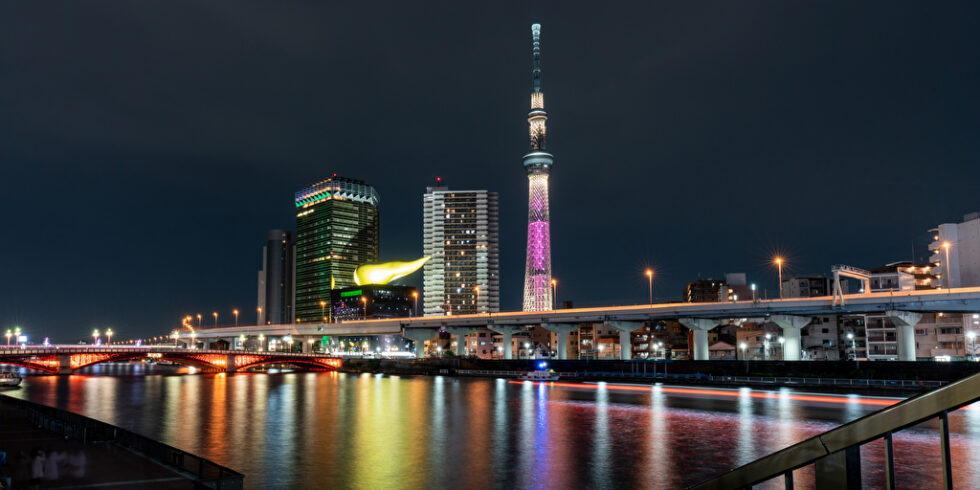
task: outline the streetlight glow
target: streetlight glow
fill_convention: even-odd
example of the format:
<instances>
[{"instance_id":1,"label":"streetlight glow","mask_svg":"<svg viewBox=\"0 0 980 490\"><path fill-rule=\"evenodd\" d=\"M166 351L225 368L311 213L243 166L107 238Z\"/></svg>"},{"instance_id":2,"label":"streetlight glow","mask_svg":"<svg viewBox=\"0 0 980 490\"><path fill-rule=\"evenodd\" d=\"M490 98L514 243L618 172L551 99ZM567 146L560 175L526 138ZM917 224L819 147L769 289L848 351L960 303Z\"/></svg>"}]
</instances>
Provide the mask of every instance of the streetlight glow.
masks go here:
<instances>
[{"instance_id":1,"label":"streetlight glow","mask_svg":"<svg viewBox=\"0 0 980 490\"><path fill-rule=\"evenodd\" d=\"M652 292L653 288L653 277L654 273L652 269L648 268L645 273L648 278L649 288L649 303L652 304L653 302L653 296Z\"/></svg>"},{"instance_id":2,"label":"streetlight glow","mask_svg":"<svg viewBox=\"0 0 980 490\"><path fill-rule=\"evenodd\" d=\"M777 266L778 272L778 280L779 298L783 300L782 283L782 273L783 257L777 256L774 261Z\"/></svg>"}]
</instances>

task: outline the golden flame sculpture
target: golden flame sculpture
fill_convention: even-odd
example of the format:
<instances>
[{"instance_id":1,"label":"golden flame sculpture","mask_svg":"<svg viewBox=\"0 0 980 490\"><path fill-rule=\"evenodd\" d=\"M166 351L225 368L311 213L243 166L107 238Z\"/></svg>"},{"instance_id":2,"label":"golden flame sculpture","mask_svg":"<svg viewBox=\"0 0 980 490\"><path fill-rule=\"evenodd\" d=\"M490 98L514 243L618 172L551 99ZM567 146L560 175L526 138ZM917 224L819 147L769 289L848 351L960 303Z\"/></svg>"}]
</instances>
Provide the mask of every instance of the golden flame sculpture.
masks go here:
<instances>
[{"instance_id":1,"label":"golden flame sculpture","mask_svg":"<svg viewBox=\"0 0 980 490\"><path fill-rule=\"evenodd\" d=\"M359 286L373 284L377 284L382 285L411 274L423 266L431 257L427 256L413 261L395 261L376 264L365 264L357 268L354 273L354 283Z\"/></svg>"}]
</instances>

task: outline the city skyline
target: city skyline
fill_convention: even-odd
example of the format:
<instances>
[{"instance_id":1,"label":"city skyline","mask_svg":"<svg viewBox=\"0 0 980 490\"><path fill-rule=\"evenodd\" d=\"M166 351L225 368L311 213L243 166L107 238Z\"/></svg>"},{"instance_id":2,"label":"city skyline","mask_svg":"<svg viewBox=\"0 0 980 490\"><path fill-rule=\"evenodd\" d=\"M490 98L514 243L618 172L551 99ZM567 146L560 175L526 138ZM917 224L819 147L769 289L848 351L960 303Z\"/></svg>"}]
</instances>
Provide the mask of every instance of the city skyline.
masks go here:
<instances>
[{"instance_id":1,"label":"city skyline","mask_svg":"<svg viewBox=\"0 0 980 490\"><path fill-rule=\"evenodd\" d=\"M851 6L848 18L836 18L828 5L733 16L723 5L717 12L651 10L629 19L605 7L589 14L572 5L535 18L509 10L474 22L456 11L421 27L451 31L431 39L405 37L405 26L396 25L354 54L399 54L367 68L329 42L298 43L325 30L314 20L296 20L294 33L269 32L267 37L229 32L216 23L175 41L152 37L127 46L93 34L67 50L78 59L44 69L30 60L62 60L54 48L66 46L58 29L45 30L48 41L0 19L19 41L0 49L0 58L14 70L0 85L11 110L3 120L0 192L6 211L0 324L70 339L109 325L128 338L166 331L183 315L219 311L224 324L237 307L245 320L254 308L256 259L267 229L291 228L289 198L294 190L335 173L367 179L381 193L381 261L419 255L417 192L439 174L453 187L498 189L501 203L501 308L519 309L526 218L524 176L513 166L527 127L513 115L526 109L526 27L539 17L548 28L548 75L563 83L550 85L549 109L557 115L561 169L552 182L554 274L560 282L559 297L583 305L646 301L646 266L657 270L656 297L677 297L686 281L743 271L773 295L777 276L769 261L777 253L787 256L786 274L827 274L833 262L872 267L899 260L926 260L930 229L980 209L970 193L977 178L976 112L977 41L964 13ZM128 59L139 73L170 72L175 82L157 86L149 76L107 90L97 83L124 64ZM263 55L253 62L223 40L246 35ZM310 66L327 66L367 73L354 84ZM901 193L926 193L937 180L951 190L929 199L902 199ZM205 60L228 59L227 74L208 79ZM116 21L136 17L173 31L169 17L149 21L134 12L115 12ZM60 80L77 80L65 89L82 104L67 104L51 90L62 90ZM452 89L439 82L447 58L454 60ZM281 76L267 73L280 51L289 53ZM885 186L897 195L869 203L868 194ZM830 46L814 41L829 28L840 35ZM22 5L21 16L58 23ZM132 56L133 48L151 52L152 63ZM256 92L277 92L276 101L253 98ZM129 106L142 113L134 125L126 116ZM99 20L78 12L83 24L100 26ZM459 40L456 47L442 46L444 34ZM216 7L216 20L233 15ZM382 107L384 118L366 117Z\"/></svg>"}]
</instances>

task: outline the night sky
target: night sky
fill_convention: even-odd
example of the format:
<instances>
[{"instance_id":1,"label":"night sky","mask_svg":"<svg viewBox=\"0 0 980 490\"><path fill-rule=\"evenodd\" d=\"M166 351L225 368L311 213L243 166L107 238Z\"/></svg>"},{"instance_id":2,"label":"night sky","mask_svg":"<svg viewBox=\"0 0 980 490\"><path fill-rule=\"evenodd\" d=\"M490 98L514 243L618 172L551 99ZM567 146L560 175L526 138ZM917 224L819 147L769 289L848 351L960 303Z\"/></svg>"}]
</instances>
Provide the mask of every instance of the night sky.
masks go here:
<instances>
[{"instance_id":1,"label":"night sky","mask_svg":"<svg viewBox=\"0 0 980 490\"><path fill-rule=\"evenodd\" d=\"M927 229L980 209L980 2L546 2L396 2L89 1L81 2L2 2L0 12L0 329L19 325L34 337L71 342L110 325L120 338L166 334L186 314L219 312L221 323L231 322L232 307L243 310L242 322L254 321L257 270L267 229L295 227L293 192L334 173L367 180L381 195L381 254L384 261L420 257L422 192L439 176L456 188L486 188L501 193L501 308L518 309L522 292L527 203L522 157L527 151L526 121L530 88L530 23L542 23L543 89L549 114L549 149L555 156L551 193L553 267L561 298L582 306L646 302L646 266L656 269L656 297L679 298L686 281L740 271L775 295L774 254L786 256L786 274L826 274L835 262L866 267L926 256Z\"/></svg>"}]
</instances>

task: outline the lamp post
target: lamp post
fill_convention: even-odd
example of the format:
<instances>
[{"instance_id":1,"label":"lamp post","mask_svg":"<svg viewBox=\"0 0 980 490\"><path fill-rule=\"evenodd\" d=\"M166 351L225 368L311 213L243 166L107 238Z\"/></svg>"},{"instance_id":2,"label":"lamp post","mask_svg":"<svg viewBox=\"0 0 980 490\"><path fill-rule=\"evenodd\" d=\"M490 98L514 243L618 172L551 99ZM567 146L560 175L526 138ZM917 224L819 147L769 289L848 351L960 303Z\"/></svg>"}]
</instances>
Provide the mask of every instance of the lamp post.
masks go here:
<instances>
[{"instance_id":1,"label":"lamp post","mask_svg":"<svg viewBox=\"0 0 980 490\"><path fill-rule=\"evenodd\" d=\"M553 278L551 279L552 295L552 309L557 311L557 304L558 306L557 297L557 280Z\"/></svg>"},{"instance_id":2,"label":"lamp post","mask_svg":"<svg viewBox=\"0 0 980 490\"><path fill-rule=\"evenodd\" d=\"M778 274L778 278L779 298L783 300L782 283L782 267L783 261L782 257L778 256L775 259L775 263L777 266Z\"/></svg>"},{"instance_id":3,"label":"lamp post","mask_svg":"<svg viewBox=\"0 0 980 490\"><path fill-rule=\"evenodd\" d=\"M366 296L361 296L361 301L363 305L363 316L366 321L367 318L367 314L366 310L367 304L367 300Z\"/></svg>"},{"instance_id":4,"label":"lamp post","mask_svg":"<svg viewBox=\"0 0 980 490\"><path fill-rule=\"evenodd\" d=\"M264 349L263 344L265 340L265 335L260 333L258 336L258 340L259 344L258 346L258 350L261 351Z\"/></svg>"},{"instance_id":5,"label":"lamp post","mask_svg":"<svg viewBox=\"0 0 980 490\"><path fill-rule=\"evenodd\" d=\"M111 338L114 332L113 331L111 328L108 328L105 334L107 338L107 345L111 345Z\"/></svg>"},{"instance_id":6,"label":"lamp post","mask_svg":"<svg viewBox=\"0 0 980 490\"><path fill-rule=\"evenodd\" d=\"M975 331L971 330L966 333L967 338L971 341L971 354L970 359L975 361L976 357L976 349L975 340L977 335Z\"/></svg>"},{"instance_id":7,"label":"lamp post","mask_svg":"<svg viewBox=\"0 0 980 490\"><path fill-rule=\"evenodd\" d=\"M752 293L752 297L753 303L757 301L757 287L755 283L751 283L750 288Z\"/></svg>"},{"instance_id":8,"label":"lamp post","mask_svg":"<svg viewBox=\"0 0 980 490\"><path fill-rule=\"evenodd\" d=\"M217 328L218 322L218 314L217 312L213 312L212 314L214 318L214 327Z\"/></svg>"},{"instance_id":9,"label":"lamp post","mask_svg":"<svg viewBox=\"0 0 980 490\"><path fill-rule=\"evenodd\" d=\"M256 324L263 324L262 317L262 307L257 307L257 319Z\"/></svg>"},{"instance_id":10,"label":"lamp post","mask_svg":"<svg viewBox=\"0 0 980 490\"><path fill-rule=\"evenodd\" d=\"M7 339L7 346L11 345L10 344L10 339L12 335L12 331L9 329L7 329L5 335Z\"/></svg>"},{"instance_id":11,"label":"lamp post","mask_svg":"<svg viewBox=\"0 0 980 490\"><path fill-rule=\"evenodd\" d=\"M312 353L313 351L313 346L315 342L315 338L311 337L307 339L307 341L309 345L309 352Z\"/></svg>"},{"instance_id":12,"label":"lamp post","mask_svg":"<svg viewBox=\"0 0 980 490\"><path fill-rule=\"evenodd\" d=\"M645 273L648 278L649 299L649 303L652 304L653 302L653 297L652 293L653 285L653 270L648 268Z\"/></svg>"},{"instance_id":13,"label":"lamp post","mask_svg":"<svg viewBox=\"0 0 980 490\"><path fill-rule=\"evenodd\" d=\"M178 345L179 334L178 331L174 331L171 335L174 341L174 347L176 348Z\"/></svg>"},{"instance_id":14,"label":"lamp post","mask_svg":"<svg viewBox=\"0 0 980 490\"><path fill-rule=\"evenodd\" d=\"M202 315L201 314L197 314L198 324L199 322L198 328L201 328L202 319Z\"/></svg>"},{"instance_id":15,"label":"lamp post","mask_svg":"<svg viewBox=\"0 0 980 490\"><path fill-rule=\"evenodd\" d=\"M294 340L293 340L292 336L286 335L283 339L284 342L289 345L288 350L289 348L288 352L292 352L292 348Z\"/></svg>"},{"instance_id":16,"label":"lamp post","mask_svg":"<svg viewBox=\"0 0 980 490\"><path fill-rule=\"evenodd\" d=\"M238 327L239 323L239 310L237 309L233 309L233 314L235 318L235 326Z\"/></svg>"},{"instance_id":17,"label":"lamp post","mask_svg":"<svg viewBox=\"0 0 980 490\"><path fill-rule=\"evenodd\" d=\"M768 360L769 358L769 342L771 338L771 334L767 333L766 333L764 337L764 360Z\"/></svg>"},{"instance_id":18,"label":"lamp post","mask_svg":"<svg viewBox=\"0 0 980 490\"><path fill-rule=\"evenodd\" d=\"M196 337L197 335L196 331L192 331L190 335L191 335L192 342L191 349L196 349Z\"/></svg>"},{"instance_id":19,"label":"lamp post","mask_svg":"<svg viewBox=\"0 0 980 490\"><path fill-rule=\"evenodd\" d=\"M951 276L949 256L949 251L951 244L949 241L944 241L942 244L945 254L946 270L944 271L946 278L946 285L947 289L951 289Z\"/></svg>"},{"instance_id":20,"label":"lamp post","mask_svg":"<svg viewBox=\"0 0 980 490\"><path fill-rule=\"evenodd\" d=\"M243 333L239 337L239 350L246 350L245 347L246 342L247 338Z\"/></svg>"},{"instance_id":21,"label":"lamp post","mask_svg":"<svg viewBox=\"0 0 980 490\"><path fill-rule=\"evenodd\" d=\"M98 329L94 329L92 334L94 341L94 345L98 345L98 341L100 334L100 333Z\"/></svg>"},{"instance_id":22,"label":"lamp post","mask_svg":"<svg viewBox=\"0 0 980 490\"><path fill-rule=\"evenodd\" d=\"M743 361L744 360L745 360L747 365L747 361L746 352L747 345L745 342L741 342L739 346L742 352Z\"/></svg>"},{"instance_id":23,"label":"lamp post","mask_svg":"<svg viewBox=\"0 0 980 490\"><path fill-rule=\"evenodd\" d=\"M413 290L412 294L414 302L413 312L413 316L418 316L417 310L418 306L418 292Z\"/></svg>"},{"instance_id":24,"label":"lamp post","mask_svg":"<svg viewBox=\"0 0 980 490\"><path fill-rule=\"evenodd\" d=\"M856 344L855 337L852 331L847 333L847 338L851 341L852 347L852 351L855 361L855 365L858 366L858 358L856 348Z\"/></svg>"},{"instance_id":25,"label":"lamp post","mask_svg":"<svg viewBox=\"0 0 980 490\"><path fill-rule=\"evenodd\" d=\"M785 352L784 350L785 338L781 336L777 339L780 345L780 350L781 356L784 360L785 358Z\"/></svg>"}]
</instances>

